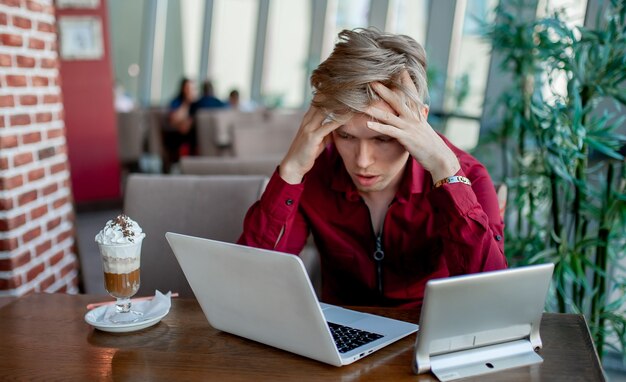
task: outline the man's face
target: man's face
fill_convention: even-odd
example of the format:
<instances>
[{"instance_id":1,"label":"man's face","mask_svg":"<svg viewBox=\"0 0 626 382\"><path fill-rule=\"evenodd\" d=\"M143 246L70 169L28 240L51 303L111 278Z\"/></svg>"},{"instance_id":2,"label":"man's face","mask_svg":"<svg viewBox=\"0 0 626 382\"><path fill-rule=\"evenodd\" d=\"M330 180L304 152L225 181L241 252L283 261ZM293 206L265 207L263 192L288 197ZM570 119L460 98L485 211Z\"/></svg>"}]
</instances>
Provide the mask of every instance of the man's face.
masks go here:
<instances>
[{"instance_id":1,"label":"man's face","mask_svg":"<svg viewBox=\"0 0 626 382\"><path fill-rule=\"evenodd\" d=\"M383 135L368 128L366 123L371 117L364 114L355 114L350 120L333 132L333 138L335 145L354 184L361 194L368 194L383 191L396 191L409 155L405 148L396 140L387 135ZM377 101L372 105L392 113L394 112L389 105L382 101Z\"/></svg>"}]
</instances>

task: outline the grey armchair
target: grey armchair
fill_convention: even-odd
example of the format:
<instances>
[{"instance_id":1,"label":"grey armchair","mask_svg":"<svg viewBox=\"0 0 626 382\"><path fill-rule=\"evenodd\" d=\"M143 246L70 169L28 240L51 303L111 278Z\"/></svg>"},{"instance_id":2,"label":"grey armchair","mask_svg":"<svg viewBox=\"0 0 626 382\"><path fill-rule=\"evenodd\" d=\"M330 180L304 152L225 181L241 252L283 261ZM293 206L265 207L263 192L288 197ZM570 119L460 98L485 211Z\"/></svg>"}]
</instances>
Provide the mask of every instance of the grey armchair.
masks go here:
<instances>
[{"instance_id":1,"label":"grey armchair","mask_svg":"<svg viewBox=\"0 0 626 382\"><path fill-rule=\"evenodd\" d=\"M267 177L261 176L187 176L147 175L133 174L128 178L124 201L124 212L141 225L146 235L142 246L140 295L151 295L156 288L163 292L171 291L179 293L183 296L194 296L165 238L165 233L169 231L234 243L242 231L244 217L247 210L259 197L267 181Z\"/></svg>"}]
</instances>

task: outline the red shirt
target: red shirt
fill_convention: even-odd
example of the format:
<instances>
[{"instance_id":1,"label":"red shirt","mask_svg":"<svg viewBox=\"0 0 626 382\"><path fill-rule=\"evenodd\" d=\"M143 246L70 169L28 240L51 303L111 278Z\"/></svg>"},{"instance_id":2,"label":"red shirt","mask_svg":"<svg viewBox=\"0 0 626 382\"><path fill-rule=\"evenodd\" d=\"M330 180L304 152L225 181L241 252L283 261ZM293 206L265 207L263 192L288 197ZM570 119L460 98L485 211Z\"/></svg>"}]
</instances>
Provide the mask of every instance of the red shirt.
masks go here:
<instances>
[{"instance_id":1,"label":"red shirt","mask_svg":"<svg viewBox=\"0 0 626 382\"><path fill-rule=\"evenodd\" d=\"M468 177L472 183L471 187L461 183L446 184L434 189L430 174L410 156L399 189L386 214L380 239L384 256L380 263L380 273L374 257L377 245L368 208L359 194L334 147L330 146L316 161L314 166L301 184L291 185L282 180L277 171L273 174L261 199L250 208L244 221L244 231L238 242L245 245L297 254L302 250L311 231L320 255L322 275L322 300L332 304L353 305L380 305L406 307L421 307L426 282L431 279L507 268L504 252L503 225L494 186L485 168L472 156L453 146L446 140L459 159L461 170L456 174Z\"/></svg>"}]
</instances>

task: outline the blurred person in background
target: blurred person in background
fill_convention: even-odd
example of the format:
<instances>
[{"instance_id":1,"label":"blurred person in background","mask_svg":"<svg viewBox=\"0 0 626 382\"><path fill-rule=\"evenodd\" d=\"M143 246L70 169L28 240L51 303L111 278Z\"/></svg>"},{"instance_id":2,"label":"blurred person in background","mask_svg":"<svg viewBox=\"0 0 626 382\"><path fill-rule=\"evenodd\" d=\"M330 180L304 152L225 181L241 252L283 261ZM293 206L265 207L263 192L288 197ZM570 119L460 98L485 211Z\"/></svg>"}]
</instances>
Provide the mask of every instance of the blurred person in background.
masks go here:
<instances>
[{"instance_id":1,"label":"blurred person in background","mask_svg":"<svg viewBox=\"0 0 626 382\"><path fill-rule=\"evenodd\" d=\"M191 115L195 117L195 115L199 109L205 109L224 108L228 106L227 104L216 97L214 93L214 88L212 82L207 80L203 83L202 92L202 96L196 101L192 104L191 111Z\"/></svg>"},{"instance_id":2,"label":"blurred person in background","mask_svg":"<svg viewBox=\"0 0 626 382\"><path fill-rule=\"evenodd\" d=\"M168 157L167 160L169 164L178 162L181 155L187 155L196 153L197 141L192 112L192 106L196 100L196 93L194 81L187 78L182 78L180 84L178 93L174 99L170 102L167 121L169 128L163 130L163 138Z\"/></svg>"}]
</instances>

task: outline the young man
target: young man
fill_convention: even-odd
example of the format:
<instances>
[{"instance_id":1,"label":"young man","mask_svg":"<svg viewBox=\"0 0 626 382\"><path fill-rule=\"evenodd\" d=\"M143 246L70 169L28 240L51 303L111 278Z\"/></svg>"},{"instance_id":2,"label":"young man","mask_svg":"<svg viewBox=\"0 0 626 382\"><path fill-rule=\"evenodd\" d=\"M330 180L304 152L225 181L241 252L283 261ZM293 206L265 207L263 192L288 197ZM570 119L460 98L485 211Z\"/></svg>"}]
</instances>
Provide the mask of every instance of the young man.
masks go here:
<instances>
[{"instance_id":1,"label":"young man","mask_svg":"<svg viewBox=\"0 0 626 382\"><path fill-rule=\"evenodd\" d=\"M331 56L313 72L311 79L315 97L290 148L271 179L261 199L247 212L240 244L298 254L305 244L308 234L312 233L321 258L322 280L322 300L333 304L417 307L421 305L425 284L429 279L506 268L506 261L503 252L503 227L494 186L485 168L473 157L455 147L432 129L426 120L428 114L425 53L422 47L410 37L382 33L368 29L340 32L338 42Z\"/></svg>"}]
</instances>

